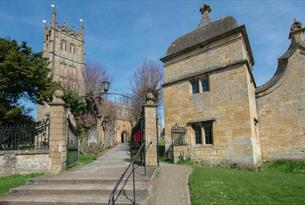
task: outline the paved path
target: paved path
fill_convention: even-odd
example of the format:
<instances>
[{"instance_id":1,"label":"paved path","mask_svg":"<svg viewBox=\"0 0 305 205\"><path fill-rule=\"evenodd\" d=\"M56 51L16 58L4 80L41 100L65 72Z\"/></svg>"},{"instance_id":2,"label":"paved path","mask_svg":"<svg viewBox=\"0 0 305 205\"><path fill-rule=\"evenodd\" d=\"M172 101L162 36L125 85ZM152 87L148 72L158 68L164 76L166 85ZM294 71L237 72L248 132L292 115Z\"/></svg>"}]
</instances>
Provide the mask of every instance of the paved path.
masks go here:
<instances>
[{"instance_id":1,"label":"paved path","mask_svg":"<svg viewBox=\"0 0 305 205\"><path fill-rule=\"evenodd\" d=\"M190 198L188 184L188 176L192 173L192 168L189 166L161 163L160 168L157 172L155 181L154 185L154 189L151 198L151 205L190 205Z\"/></svg>"},{"instance_id":2,"label":"paved path","mask_svg":"<svg viewBox=\"0 0 305 205\"><path fill-rule=\"evenodd\" d=\"M23 186L13 189L12 193L5 197L0 198L0 205L83 205L102 205L107 204L109 196L117 181L130 162L130 157L128 154L128 144L120 144L105 153L95 161L82 167L65 171L56 176L44 176L35 178L29 181L28 185ZM144 172L143 167L137 167L136 172L136 196L138 204L141 204L148 200L150 190L152 185L151 183L151 179L154 169L152 168L147 170L148 175L144 177ZM124 187L124 192L120 196L116 204L131 204L133 196L132 193L132 178L129 179Z\"/></svg>"},{"instance_id":3,"label":"paved path","mask_svg":"<svg viewBox=\"0 0 305 205\"><path fill-rule=\"evenodd\" d=\"M66 171L57 176L57 178L63 177L64 178L68 177L71 178L83 178L83 177L87 178L108 177L106 178L113 177L117 177L117 176L122 174L122 173L128 165L130 161L130 157L128 154L128 145L126 144L120 144L115 147L109 150L101 156L96 160L91 163L84 166L80 168L73 170Z\"/></svg>"},{"instance_id":4,"label":"paved path","mask_svg":"<svg viewBox=\"0 0 305 205\"><path fill-rule=\"evenodd\" d=\"M127 143L123 143L116 146L105 153L96 160L89 164L77 169L64 172L55 177L58 178L79 178L77 179L86 178L107 178L118 179L129 164L130 162L130 156L128 153L128 148L129 148ZM142 172L142 166L137 168L139 174L137 176L142 178L141 170Z\"/></svg>"}]
</instances>

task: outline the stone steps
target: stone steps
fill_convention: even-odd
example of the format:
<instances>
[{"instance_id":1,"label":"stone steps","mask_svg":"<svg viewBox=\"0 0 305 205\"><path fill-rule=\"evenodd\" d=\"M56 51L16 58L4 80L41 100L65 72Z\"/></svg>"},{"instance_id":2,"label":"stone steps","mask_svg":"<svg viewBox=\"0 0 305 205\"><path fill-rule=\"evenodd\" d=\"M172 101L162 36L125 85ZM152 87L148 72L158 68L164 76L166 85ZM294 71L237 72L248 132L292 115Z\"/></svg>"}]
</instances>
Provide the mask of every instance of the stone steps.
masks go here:
<instances>
[{"instance_id":1,"label":"stone steps","mask_svg":"<svg viewBox=\"0 0 305 205\"><path fill-rule=\"evenodd\" d=\"M48 178L44 179L33 179L28 181L26 185L11 189L9 196L0 199L0 205L34 205L38 204L45 205L54 205L52 204L61 205L96 204L107 204L110 195L117 181L116 179L95 179L89 178L75 179ZM147 199L152 186L150 179L138 179L135 181L136 185L136 197L138 204L143 204ZM132 204L131 202L133 198L132 179L130 178L126 183L120 196L117 204ZM123 186L119 185L119 190Z\"/></svg>"},{"instance_id":2,"label":"stone steps","mask_svg":"<svg viewBox=\"0 0 305 205\"><path fill-rule=\"evenodd\" d=\"M108 204L108 200L112 191L118 180L128 165L126 157L128 149L128 145L118 145L97 160L83 167L72 170L65 171L56 176L42 176L28 180L26 185L11 189L10 194L4 197L0 197L0 205L98 205ZM143 167L136 166L135 173L136 195L136 202L140 205L144 205L147 203L152 187L152 181L155 171L155 167L147 168L147 175L145 176ZM133 198L133 189L132 174L126 182L126 178L122 181L118 189L120 189L125 184L123 191L116 202L116 205L132 204ZM121 158L121 160L117 160L117 158ZM130 171L126 174L129 175L131 170Z\"/></svg>"},{"instance_id":3,"label":"stone steps","mask_svg":"<svg viewBox=\"0 0 305 205\"><path fill-rule=\"evenodd\" d=\"M64 179L60 178L43 178L39 179L31 179L27 181L27 185L50 185L54 184L59 185L65 184L63 185L84 184L94 184L113 185L113 186L117 183L118 179L116 178L102 178L98 179L86 178L76 178L78 179L68 178ZM149 185L151 182L151 180L149 179L136 179L136 184L145 185ZM131 177L126 184L131 184L132 182Z\"/></svg>"},{"instance_id":4,"label":"stone steps","mask_svg":"<svg viewBox=\"0 0 305 205\"><path fill-rule=\"evenodd\" d=\"M84 195L71 194L67 195L51 195L51 194L46 196L44 195L22 195L17 197L12 195L8 197L6 197L0 201L0 205L107 205L108 203L108 195L107 197L96 194ZM116 203L118 205L123 205L132 204L132 198L128 198L122 195L119 198ZM139 198L141 197L137 196L137 204L141 205L145 202L146 198L145 197Z\"/></svg>"},{"instance_id":5,"label":"stone steps","mask_svg":"<svg viewBox=\"0 0 305 205\"><path fill-rule=\"evenodd\" d=\"M51 185L47 186L43 185L25 186L20 187L12 189L11 192L12 193L16 195L28 195L33 194L42 195L40 194L46 195L59 194L57 195L68 194L78 194L82 195L87 194L96 194L108 196L110 195L113 189L114 185L91 184L84 184L78 185L80 184L74 185L76 184L70 185L61 185L59 186L55 184ZM148 186L140 185L136 183L137 188L136 193L138 195L143 195L148 194ZM133 194L132 184L128 184L127 186L125 185L123 189L125 193L129 196ZM123 186L119 186L119 190L121 187Z\"/></svg>"}]
</instances>

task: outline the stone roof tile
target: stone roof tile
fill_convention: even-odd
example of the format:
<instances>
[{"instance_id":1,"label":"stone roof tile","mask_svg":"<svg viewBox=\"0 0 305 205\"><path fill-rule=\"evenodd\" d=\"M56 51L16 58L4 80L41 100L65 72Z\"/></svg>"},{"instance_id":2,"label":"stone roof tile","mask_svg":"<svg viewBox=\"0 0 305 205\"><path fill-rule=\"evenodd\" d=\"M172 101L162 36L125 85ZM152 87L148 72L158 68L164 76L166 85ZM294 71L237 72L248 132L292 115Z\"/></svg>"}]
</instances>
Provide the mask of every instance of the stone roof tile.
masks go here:
<instances>
[{"instance_id":1,"label":"stone roof tile","mask_svg":"<svg viewBox=\"0 0 305 205\"><path fill-rule=\"evenodd\" d=\"M193 46L197 44L205 41L222 34L235 28L238 27L238 24L234 17L230 16L227 16L215 21L210 22L207 24L203 26L198 27L193 31L175 40L167 50L166 56L168 56L174 54L187 48Z\"/></svg>"}]
</instances>

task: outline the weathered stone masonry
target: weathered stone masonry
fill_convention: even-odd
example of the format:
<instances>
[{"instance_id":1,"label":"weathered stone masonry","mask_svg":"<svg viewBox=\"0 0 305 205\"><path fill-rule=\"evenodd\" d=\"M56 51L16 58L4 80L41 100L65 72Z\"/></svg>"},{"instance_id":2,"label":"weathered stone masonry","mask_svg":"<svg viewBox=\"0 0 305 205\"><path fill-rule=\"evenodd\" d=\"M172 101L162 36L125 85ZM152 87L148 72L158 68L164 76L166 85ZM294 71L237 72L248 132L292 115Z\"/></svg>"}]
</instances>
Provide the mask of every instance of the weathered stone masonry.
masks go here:
<instances>
[{"instance_id":1,"label":"weathered stone masonry","mask_svg":"<svg viewBox=\"0 0 305 205\"><path fill-rule=\"evenodd\" d=\"M276 74L283 77L274 77L272 82L257 88L252 73L254 62L245 26L239 26L233 17L226 17L213 21L208 17L209 7L205 6L201 10L203 18L198 27L193 31L175 40L168 49L165 57L160 60L164 63L164 104L165 130L168 142L170 142L171 127L176 124L187 127L186 139L188 146L180 149L183 154L189 155L191 160L211 164L219 165L259 166L262 160L277 159L305 159L304 148L305 113L303 110L305 97L304 92L304 38L302 27L290 33L292 44L287 52L279 61L279 69ZM201 141L196 140L195 130L197 126L201 126ZM213 142L205 141L211 131ZM198 90L194 91L194 83L199 83ZM212 128L207 128L205 124L209 124ZM176 153L181 152L176 147Z\"/></svg>"},{"instance_id":2,"label":"weathered stone masonry","mask_svg":"<svg viewBox=\"0 0 305 205\"><path fill-rule=\"evenodd\" d=\"M256 100L258 108L259 122L260 142L262 150L262 160L289 159L305 159L305 66L305 50L304 29L300 23L294 20L289 37L291 40L290 48L278 59L278 67L276 72L272 79L256 89Z\"/></svg>"},{"instance_id":3,"label":"weathered stone masonry","mask_svg":"<svg viewBox=\"0 0 305 205\"><path fill-rule=\"evenodd\" d=\"M58 24L57 19L56 12L55 8L53 8L51 21L50 24L46 24L44 29L43 50L43 57L48 58L49 60L49 67L51 71L52 79L57 82L61 84L63 87L72 89L76 91L81 95L85 95L84 74L84 68L85 64L84 59L84 24L82 21L80 31L76 31L73 27L71 29L67 27L66 21L63 25ZM47 104L43 105L38 105L38 114L37 119L42 120L45 114L49 113Z\"/></svg>"}]
</instances>

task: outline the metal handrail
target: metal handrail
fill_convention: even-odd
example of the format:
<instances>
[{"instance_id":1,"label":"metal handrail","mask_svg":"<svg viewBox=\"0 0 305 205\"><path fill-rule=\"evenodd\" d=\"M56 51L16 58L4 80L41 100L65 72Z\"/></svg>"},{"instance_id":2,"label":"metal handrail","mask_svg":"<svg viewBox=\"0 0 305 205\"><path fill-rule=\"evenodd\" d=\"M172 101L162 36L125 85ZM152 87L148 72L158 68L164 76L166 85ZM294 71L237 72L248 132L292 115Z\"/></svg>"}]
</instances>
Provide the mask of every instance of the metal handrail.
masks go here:
<instances>
[{"instance_id":1,"label":"metal handrail","mask_svg":"<svg viewBox=\"0 0 305 205\"><path fill-rule=\"evenodd\" d=\"M143 149L144 153L152 143L151 141L147 147L145 147L145 143L142 144L136 154L131 161L124 171L123 173L117 182L109 197L108 204L109 205L115 205L116 200L118 199L123 190L123 189L127 182L131 174L133 174L133 204L135 205L136 201L135 192L135 170L134 166L136 158L137 158ZM127 173L130 167L132 167L132 169L128 176L126 178L125 183L120 190L116 197L115 196L116 191L117 193L118 188L122 181L124 177ZM145 177L146 175L146 162L145 164Z\"/></svg>"}]
</instances>

